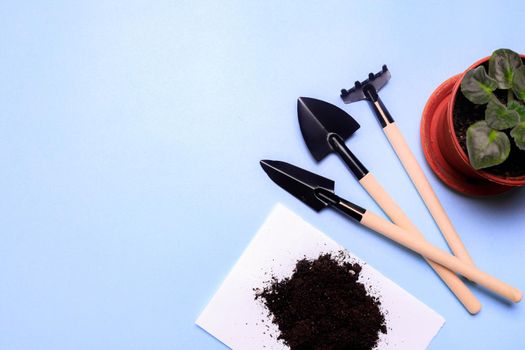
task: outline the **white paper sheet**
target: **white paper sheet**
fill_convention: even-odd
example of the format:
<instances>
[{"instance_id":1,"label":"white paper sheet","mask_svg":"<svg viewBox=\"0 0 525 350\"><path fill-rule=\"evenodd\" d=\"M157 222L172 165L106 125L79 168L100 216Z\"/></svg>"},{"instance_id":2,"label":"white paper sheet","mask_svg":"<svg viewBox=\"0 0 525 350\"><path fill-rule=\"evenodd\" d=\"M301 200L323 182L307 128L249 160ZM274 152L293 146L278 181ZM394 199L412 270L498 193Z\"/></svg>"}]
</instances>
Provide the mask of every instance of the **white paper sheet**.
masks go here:
<instances>
[{"instance_id":1,"label":"white paper sheet","mask_svg":"<svg viewBox=\"0 0 525 350\"><path fill-rule=\"evenodd\" d=\"M297 261L305 257L316 258L322 253L344 250L344 248L282 205L278 203L242 255L217 292L196 321L198 325L232 349L264 349L271 350L289 348L276 339L279 330L267 318L268 313L261 302L254 300L254 288L264 286L271 276L283 277L290 276ZM444 318L428 307L390 280L349 252L352 257L363 266L359 281L364 283L373 294L379 296L384 310L388 310L385 316L389 333L381 336L377 349L395 349L412 350L425 349L444 323Z\"/></svg>"}]
</instances>

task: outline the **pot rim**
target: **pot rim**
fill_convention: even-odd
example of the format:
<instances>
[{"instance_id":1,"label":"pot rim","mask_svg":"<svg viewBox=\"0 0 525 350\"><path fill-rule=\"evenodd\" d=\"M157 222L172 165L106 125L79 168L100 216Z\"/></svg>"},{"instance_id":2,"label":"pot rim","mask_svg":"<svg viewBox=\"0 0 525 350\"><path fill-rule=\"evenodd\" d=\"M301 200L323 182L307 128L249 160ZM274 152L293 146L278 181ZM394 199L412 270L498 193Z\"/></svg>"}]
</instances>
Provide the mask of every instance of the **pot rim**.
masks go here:
<instances>
[{"instance_id":1,"label":"pot rim","mask_svg":"<svg viewBox=\"0 0 525 350\"><path fill-rule=\"evenodd\" d=\"M462 81L467 72L475 68L489 60L491 56L487 56L478 60L470 66L462 73L459 76L459 78L453 87L450 102L447 108L447 122L454 134L453 141L454 139L453 146L456 151L464 162L470 166L480 176L486 179L500 184L507 185L520 186L525 184L525 175L513 177L508 177L495 175L482 170L477 170L473 168L467 155L459 143L453 121L454 114L453 113L456 97ZM520 57L525 60L525 54L521 54Z\"/></svg>"}]
</instances>

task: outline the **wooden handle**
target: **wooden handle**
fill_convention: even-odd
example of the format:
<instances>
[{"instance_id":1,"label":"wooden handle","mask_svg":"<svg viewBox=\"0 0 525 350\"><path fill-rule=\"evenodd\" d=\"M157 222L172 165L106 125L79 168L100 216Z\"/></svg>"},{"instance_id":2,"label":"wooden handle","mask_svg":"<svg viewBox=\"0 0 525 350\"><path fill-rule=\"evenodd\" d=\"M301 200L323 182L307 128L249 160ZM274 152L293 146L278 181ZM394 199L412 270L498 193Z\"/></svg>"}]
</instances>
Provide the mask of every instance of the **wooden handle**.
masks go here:
<instances>
[{"instance_id":1,"label":"wooden handle","mask_svg":"<svg viewBox=\"0 0 525 350\"><path fill-rule=\"evenodd\" d=\"M372 173L367 173L359 182L394 223L407 231L414 237L424 239L423 235L417 228L393 199L378 182ZM481 304L479 301L461 279L456 274L442 266L426 259L427 262L441 278L462 304L471 314L477 314L481 309Z\"/></svg>"},{"instance_id":2,"label":"wooden handle","mask_svg":"<svg viewBox=\"0 0 525 350\"><path fill-rule=\"evenodd\" d=\"M521 301L522 297L522 292L508 284L480 270L474 266L464 262L458 258L436 247L424 240L413 236L409 232L371 212L367 210L363 216L361 222L362 224L413 251L451 270L464 276L474 282L515 303Z\"/></svg>"},{"instance_id":3,"label":"wooden handle","mask_svg":"<svg viewBox=\"0 0 525 350\"><path fill-rule=\"evenodd\" d=\"M398 128L395 122L389 124L383 129L397 155L416 188L446 240L451 250L458 258L467 263L474 265L473 261L454 228L449 218L433 190L422 169Z\"/></svg>"}]
</instances>

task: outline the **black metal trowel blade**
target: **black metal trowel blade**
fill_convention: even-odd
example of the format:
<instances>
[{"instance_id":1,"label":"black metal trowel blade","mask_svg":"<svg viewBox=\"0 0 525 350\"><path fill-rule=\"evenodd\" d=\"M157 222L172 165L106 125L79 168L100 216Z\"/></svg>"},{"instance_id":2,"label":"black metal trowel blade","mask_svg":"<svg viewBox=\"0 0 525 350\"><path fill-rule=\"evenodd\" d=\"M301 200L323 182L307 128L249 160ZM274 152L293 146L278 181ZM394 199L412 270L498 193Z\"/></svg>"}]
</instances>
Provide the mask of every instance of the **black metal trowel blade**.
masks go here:
<instances>
[{"instance_id":1,"label":"black metal trowel blade","mask_svg":"<svg viewBox=\"0 0 525 350\"><path fill-rule=\"evenodd\" d=\"M298 116L301 132L308 148L316 160L319 161L333 151L332 147L329 141L329 135L336 134L344 141L356 131L360 126L355 119L343 110L330 103L317 99L305 97L298 98Z\"/></svg>"},{"instance_id":2,"label":"black metal trowel blade","mask_svg":"<svg viewBox=\"0 0 525 350\"><path fill-rule=\"evenodd\" d=\"M275 183L306 204L316 211L320 211L330 204L322 200L316 195L316 191L320 189L333 192L335 183L331 180L305 170L285 162L272 160L261 160L260 163L263 169L267 174Z\"/></svg>"}]
</instances>

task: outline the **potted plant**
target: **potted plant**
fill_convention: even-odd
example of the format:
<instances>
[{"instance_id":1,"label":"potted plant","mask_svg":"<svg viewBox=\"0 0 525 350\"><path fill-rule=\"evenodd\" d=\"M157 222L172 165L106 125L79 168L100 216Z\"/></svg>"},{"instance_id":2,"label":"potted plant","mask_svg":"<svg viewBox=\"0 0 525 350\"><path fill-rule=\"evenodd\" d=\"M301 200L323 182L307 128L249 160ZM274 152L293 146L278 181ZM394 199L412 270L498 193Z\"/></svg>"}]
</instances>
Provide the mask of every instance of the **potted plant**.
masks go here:
<instances>
[{"instance_id":1,"label":"potted plant","mask_svg":"<svg viewBox=\"0 0 525 350\"><path fill-rule=\"evenodd\" d=\"M421 125L421 136L425 158L438 177L451 188L468 195L494 195L525 184L525 68L524 57L511 50L499 49L490 56L477 61L463 73L447 80L436 89L426 104Z\"/></svg>"}]
</instances>

